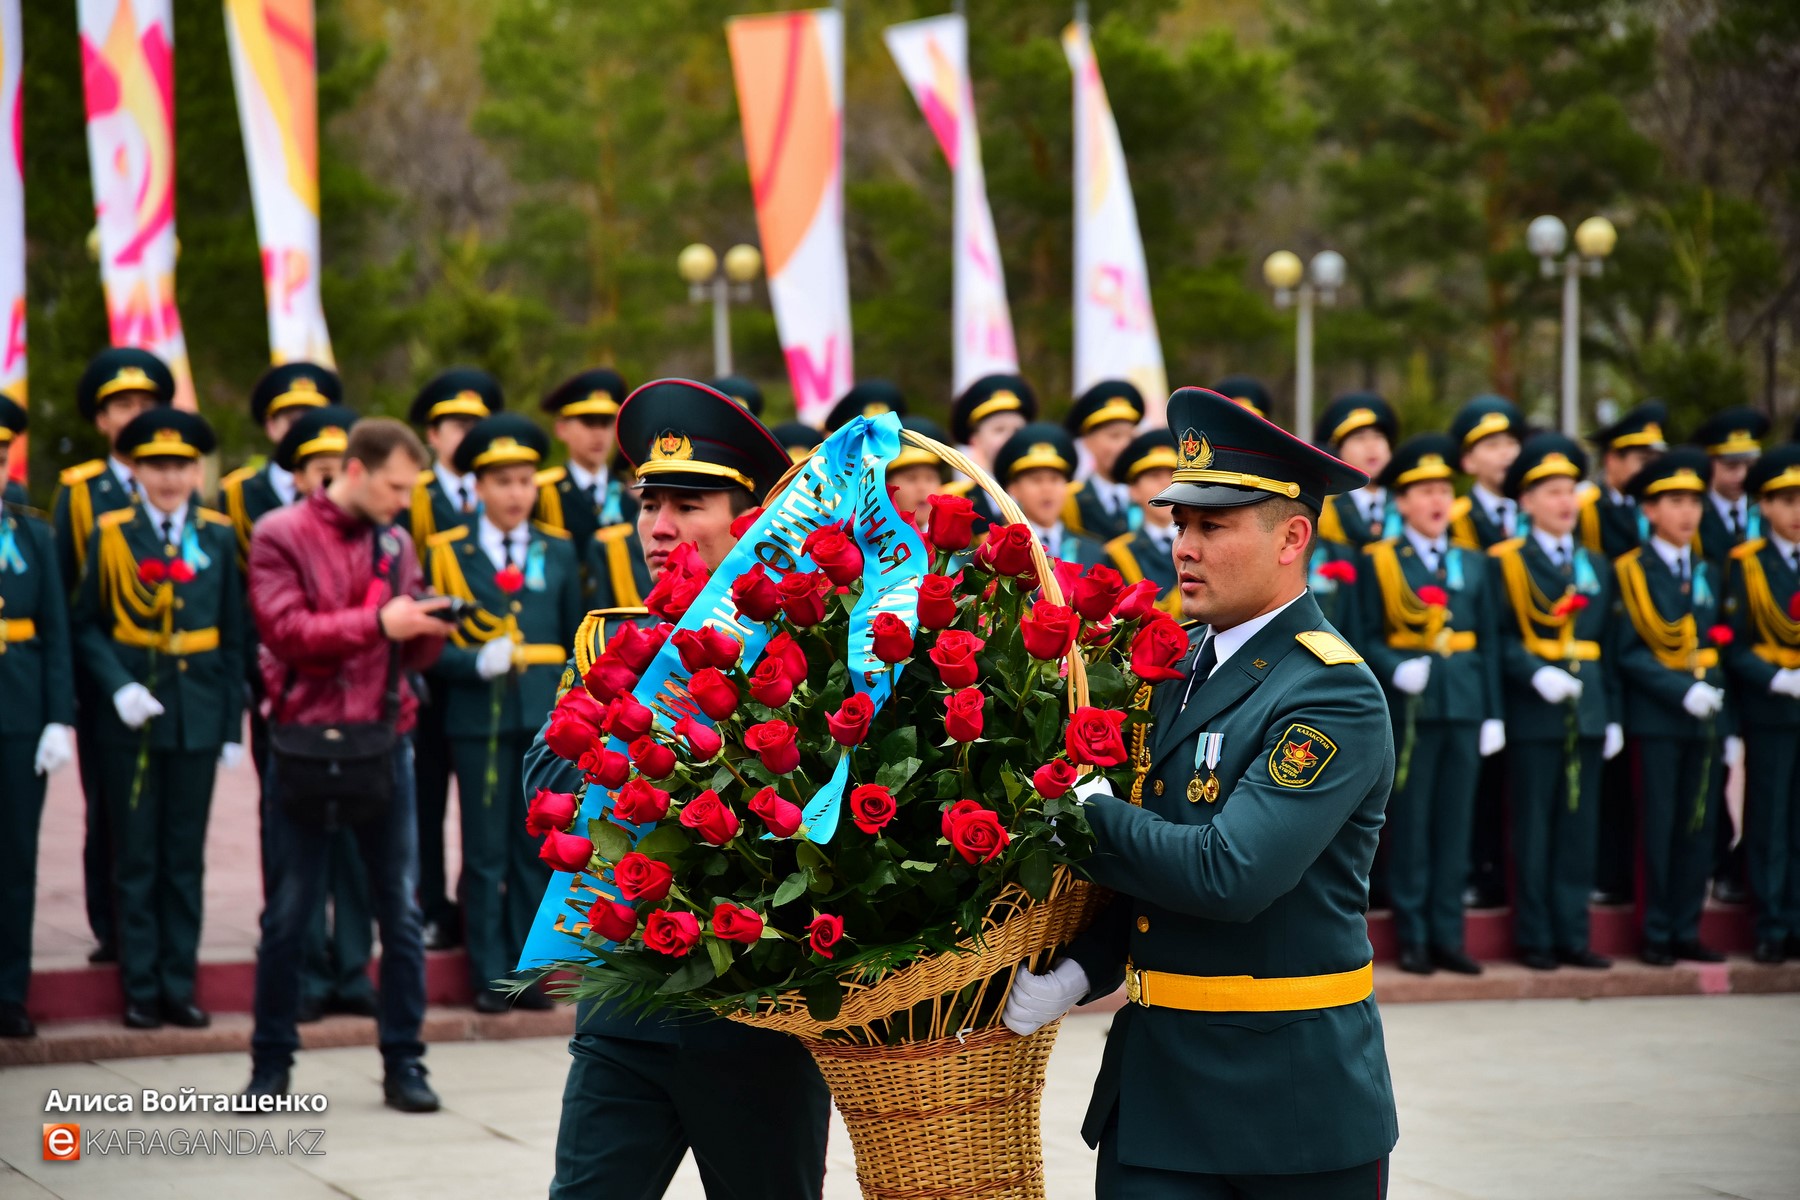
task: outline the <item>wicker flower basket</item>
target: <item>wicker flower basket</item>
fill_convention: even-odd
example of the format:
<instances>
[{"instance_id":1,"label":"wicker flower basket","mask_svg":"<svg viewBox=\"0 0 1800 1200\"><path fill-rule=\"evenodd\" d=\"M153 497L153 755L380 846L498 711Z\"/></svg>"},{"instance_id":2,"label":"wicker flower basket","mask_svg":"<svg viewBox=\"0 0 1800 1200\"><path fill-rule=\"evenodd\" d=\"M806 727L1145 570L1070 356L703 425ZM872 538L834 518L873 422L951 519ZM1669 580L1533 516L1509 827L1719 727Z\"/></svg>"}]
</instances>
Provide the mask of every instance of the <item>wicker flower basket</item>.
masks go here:
<instances>
[{"instance_id":1,"label":"wicker flower basket","mask_svg":"<svg viewBox=\"0 0 1800 1200\"><path fill-rule=\"evenodd\" d=\"M1056 1023L1022 1039L998 1022L1016 968L1037 966L1089 924L1102 897L1099 890L1059 868L1046 899L1034 902L1017 884L1002 888L986 914L981 933L948 952L929 955L882 975L846 981L842 1008L828 1024L811 1017L804 996L789 992L757 1012L733 1012L732 1019L800 1037L818 1062L852 1138L861 1190L869 1200L920 1200L969 1197L984 1200L1041 1200L1044 1195L1039 1109ZM1024 523L1023 513L985 471L949 446L904 429L903 441L928 451L976 481L1008 522ZM1086 674L1078 648L1071 651L1067 678L1071 710L1087 702ZM1034 542L1033 557L1046 598L1060 604L1062 596L1044 548ZM957 1013L980 1013L977 1027L964 1026ZM889 1020L904 1014L902 1027Z\"/></svg>"}]
</instances>

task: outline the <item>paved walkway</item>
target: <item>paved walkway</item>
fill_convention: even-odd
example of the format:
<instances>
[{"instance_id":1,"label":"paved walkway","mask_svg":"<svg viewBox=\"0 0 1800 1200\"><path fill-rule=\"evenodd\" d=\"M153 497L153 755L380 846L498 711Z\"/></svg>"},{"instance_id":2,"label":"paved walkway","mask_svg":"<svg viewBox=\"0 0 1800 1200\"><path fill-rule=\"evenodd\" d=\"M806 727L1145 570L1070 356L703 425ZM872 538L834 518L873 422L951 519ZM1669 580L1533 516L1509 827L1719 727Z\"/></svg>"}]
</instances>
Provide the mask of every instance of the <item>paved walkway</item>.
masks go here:
<instances>
[{"instance_id":1,"label":"paved walkway","mask_svg":"<svg viewBox=\"0 0 1800 1200\"><path fill-rule=\"evenodd\" d=\"M1401 1110L1402 1141L1393 1161L1392 1200L1680 1200L1699 1197L1786 1200L1800 1196L1800 997L1744 996L1395 1006L1384 1014ZM46 1092L195 1088L208 1092L241 1087L248 1064L242 1055L207 1055L9 1069L0 1074L0 1198L150 1198L254 1195L259 1200L356 1197L360 1200L445 1200L542 1195L549 1170L567 1056L559 1039L436 1045L429 1060L448 1111L427 1118L398 1115L380 1107L378 1055L366 1047L318 1051L303 1057L295 1087L328 1094L324 1117L232 1118L114 1116L58 1117L42 1112ZM102 1128L275 1128L324 1128L321 1155L311 1157L86 1157L79 1163L42 1162L40 1125L59 1118ZM1076 1134L1109 1019L1085 1015L1068 1021L1052 1061L1044 1118L1050 1200L1092 1196L1092 1158ZM827 1200L857 1197L848 1140L833 1132ZM691 1162L670 1192L670 1200L702 1200Z\"/></svg>"}]
</instances>

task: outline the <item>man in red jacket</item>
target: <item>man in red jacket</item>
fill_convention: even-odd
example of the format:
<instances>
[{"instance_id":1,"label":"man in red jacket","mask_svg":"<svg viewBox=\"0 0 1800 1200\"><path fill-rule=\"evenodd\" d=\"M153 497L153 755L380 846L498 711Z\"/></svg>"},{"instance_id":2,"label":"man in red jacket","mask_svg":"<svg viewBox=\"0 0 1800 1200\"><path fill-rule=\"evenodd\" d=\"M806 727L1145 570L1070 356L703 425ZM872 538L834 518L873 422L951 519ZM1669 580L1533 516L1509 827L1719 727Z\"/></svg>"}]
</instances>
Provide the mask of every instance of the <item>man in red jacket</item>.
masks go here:
<instances>
[{"instance_id":1,"label":"man in red jacket","mask_svg":"<svg viewBox=\"0 0 1800 1200\"><path fill-rule=\"evenodd\" d=\"M433 663L451 626L438 615L449 599L425 598L421 571L407 532L391 524L406 506L427 454L415 435L401 422L378 418L360 421L350 433L343 472L327 488L258 522L249 554L250 602L260 638L260 663L272 724L329 726L381 721L391 654L399 656L400 686L392 800L382 812L352 827L358 839L382 945L378 1023L386 1103L404 1112L434 1112L440 1101L426 1082L420 1031L426 1003L421 914L414 894L418 872L411 740L417 705L405 677ZM327 827L294 819L282 802L280 761L273 756L266 779L267 898L258 953L251 1079L245 1094L286 1094L297 1038L299 970L306 923L321 902L331 838Z\"/></svg>"}]
</instances>

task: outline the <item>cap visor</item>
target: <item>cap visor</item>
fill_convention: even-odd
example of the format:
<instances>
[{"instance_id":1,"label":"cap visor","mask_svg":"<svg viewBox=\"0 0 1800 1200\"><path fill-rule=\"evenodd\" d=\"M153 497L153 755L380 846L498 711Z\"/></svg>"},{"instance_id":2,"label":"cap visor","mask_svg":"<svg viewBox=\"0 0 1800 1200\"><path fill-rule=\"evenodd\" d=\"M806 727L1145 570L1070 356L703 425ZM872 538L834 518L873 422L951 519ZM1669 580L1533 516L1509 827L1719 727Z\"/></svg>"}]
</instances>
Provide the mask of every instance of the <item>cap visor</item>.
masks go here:
<instances>
[{"instance_id":1,"label":"cap visor","mask_svg":"<svg viewBox=\"0 0 1800 1200\"><path fill-rule=\"evenodd\" d=\"M1162 506L1180 505L1197 508L1224 508L1244 506L1275 498L1276 493L1257 489L1240 488L1227 485L1176 483L1166 488L1151 500L1151 505Z\"/></svg>"}]
</instances>

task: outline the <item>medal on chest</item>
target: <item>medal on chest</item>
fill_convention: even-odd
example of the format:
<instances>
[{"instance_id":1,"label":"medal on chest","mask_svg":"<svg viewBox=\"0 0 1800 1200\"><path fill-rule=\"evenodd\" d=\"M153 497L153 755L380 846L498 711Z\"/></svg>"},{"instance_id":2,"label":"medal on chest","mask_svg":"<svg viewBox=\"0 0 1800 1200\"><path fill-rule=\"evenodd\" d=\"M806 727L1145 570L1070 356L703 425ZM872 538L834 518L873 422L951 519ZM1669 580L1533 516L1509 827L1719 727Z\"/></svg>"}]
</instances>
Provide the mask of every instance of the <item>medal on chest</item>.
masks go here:
<instances>
[{"instance_id":1,"label":"medal on chest","mask_svg":"<svg viewBox=\"0 0 1800 1200\"><path fill-rule=\"evenodd\" d=\"M1186 796L1190 803L1215 803L1220 796L1221 784L1215 772L1222 752L1223 735L1219 733L1201 733L1197 738L1195 760L1195 772L1186 789Z\"/></svg>"}]
</instances>

